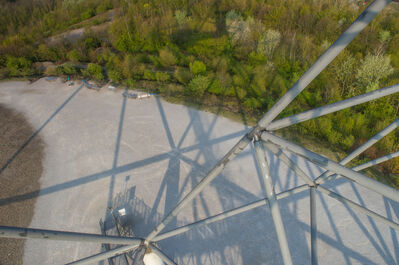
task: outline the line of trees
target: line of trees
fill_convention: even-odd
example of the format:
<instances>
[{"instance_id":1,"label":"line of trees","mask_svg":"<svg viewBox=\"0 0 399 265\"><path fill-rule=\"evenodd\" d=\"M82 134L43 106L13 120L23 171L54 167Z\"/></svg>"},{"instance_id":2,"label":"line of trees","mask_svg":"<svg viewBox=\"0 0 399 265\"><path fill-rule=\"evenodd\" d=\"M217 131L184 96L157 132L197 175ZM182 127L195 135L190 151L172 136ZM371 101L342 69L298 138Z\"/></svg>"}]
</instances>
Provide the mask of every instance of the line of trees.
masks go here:
<instances>
[{"instance_id":1,"label":"line of trees","mask_svg":"<svg viewBox=\"0 0 399 265\"><path fill-rule=\"evenodd\" d=\"M81 75L100 80L108 80L129 86L154 83L159 93L193 102L217 106L255 119L268 110L357 16L364 10L363 1L331 0L309 1L290 0L284 1L273 0L267 1L252 0L236 1L204 0L199 1L141 0L69 0L61 1L42 0L33 2L28 0L0 3L0 78L38 74L52 74ZM281 116L288 115L384 87L399 83L399 5L392 4L377 17L290 106ZM395 95L295 126L290 130L320 139L337 148L347 152L367 139L386 126L398 116L399 96ZM78 23L91 21L113 9L113 22L102 31L95 31L87 26L83 37L75 41L66 40L53 46L47 37L72 28ZM399 131L386 137L361 158L367 160L399 149ZM399 161L395 160L382 165L384 171L399 173ZM47 68L44 73L37 65L50 60L58 66Z\"/></svg>"}]
</instances>

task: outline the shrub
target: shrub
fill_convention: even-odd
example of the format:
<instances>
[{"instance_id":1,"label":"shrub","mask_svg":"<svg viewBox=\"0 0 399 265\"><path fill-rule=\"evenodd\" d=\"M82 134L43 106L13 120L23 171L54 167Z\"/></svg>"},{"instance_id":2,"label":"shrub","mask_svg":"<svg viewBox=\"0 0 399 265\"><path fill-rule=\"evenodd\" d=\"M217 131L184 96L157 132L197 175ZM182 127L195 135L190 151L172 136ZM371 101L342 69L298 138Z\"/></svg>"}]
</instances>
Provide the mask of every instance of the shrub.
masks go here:
<instances>
[{"instance_id":1,"label":"shrub","mask_svg":"<svg viewBox=\"0 0 399 265\"><path fill-rule=\"evenodd\" d=\"M359 67L355 77L357 81L357 84L361 90L369 92L378 88L380 80L385 78L391 74L394 70L390 64L390 56L374 55L368 55L362 60L360 68Z\"/></svg>"},{"instance_id":2,"label":"shrub","mask_svg":"<svg viewBox=\"0 0 399 265\"><path fill-rule=\"evenodd\" d=\"M154 72L150 70L145 70L143 76L144 79L151 80L156 80L156 77Z\"/></svg>"},{"instance_id":3,"label":"shrub","mask_svg":"<svg viewBox=\"0 0 399 265\"><path fill-rule=\"evenodd\" d=\"M182 10L176 10L174 16L177 24L180 26L184 25L187 21L187 15L186 11Z\"/></svg>"},{"instance_id":4,"label":"shrub","mask_svg":"<svg viewBox=\"0 0 399 265\"><path fill-rule=\"evenodd\" d=\"M281 33L277 31L272 29L267 29L269 30L264 31L260 38L258 42L257 48L257 52L269 58L273 55L274 51L279 44L281 39Z\"/></svg>"},{"instance_id":5,"label":"shrub","mask_svg":"<svg viewBox=\"0 0 399 265\"><path fill-rule=\"evenodd\" d=\"M197 97L201 97L209 86L211 81L209 77L205 76L195 76L190 82L186 88L186 93L190 96Z\"/></svg>"},{"instance_id":6,"label":"shrub","mask_svg":"<svg viewBox=\"0 0 399 265\"><path fill-rule=\"evenodd\" d=\"M61 65L56 67L56 70L57 74L63 75L73 75L77 74L77 70L76 69L72 64L68 63Z\"/></svg>"},{"instance_id":7,"label":"shrub","mask_svg":"<svg viewBox=\"0 0 399 265\"><path fill-rule=\"evenodd\" d=\"M103 80L104 78L104 76L102 72L102 68L100 65L92 63L89 63L87 69L83 71L83 74L88 77L93 78L97 80Z\"/></svg>"},{"instance_id":8,"label":"shrub","mask_svg":"<svg viewBox=\"0 0 399 265\"><path fill-rule=\"evenodd\" d=\"M111 81L117 83L119 83L122 79L122 73L120 71L116 70L109 70L108 72L108 76Z\"/></svg>"},{"instance_id":9,"label":"shrub","mask_svg":"<svg viewBox=\"0 0 399 265\"><path fill-rule=\"evenodd\" d=\"M68 52L66 56L68 60L69 60L76 63L77 62L81 61L82 59L82 57L80 53L76 50L71 50L73 51Z\"/></svg>"},{"instance_id":10,"label":"shrub","mask_svg":"<svg viewBox=\"0 0 399 265\"><path fill-rule=\"evenodd\" d=\"M169 50L169 49L165 48L159 51L159 61L161 65L165 67L175 65L177 62L177 60L173 53Z\"/></svg>"},{"instance_id":11,"label":"shrub","mask_svg":"<svg viewBox=\"0 0 399 265\"><path fill-rule=\"evenodd\" d=\"M193 76L191 72L187 69L182 67L178 67L180 68L177 68L174 74L174 78L179 82L183 84L187 84L192 78Z\"/></svg>"},{"instance_id":12,"label":"shrub","mask_svg":"<svg viewBox=\"0 0 399 265\"><path fill-rule=\"evenodd\" d=\"M21 57L7 56L6 63L6 65L9 71L9 76L24 76L31 75L35 72L34 71L31 67L32 62L24 57Z\"/></svg>"},{"instance_id":13,"label":"shrub","mask_svg":"<svg viewBox=\"0 0 399 265\"><path fill-rule=\"evenodd\" d=\"M203 62L199 61L195 61L191 63L190 62L189 67L191 72L195 75L202 74L206 72L206 66Z\"/></svg>"},{"instance_id":14,"label":"shrub","mask_svg":"<svg viewBox=\"0 0 399 265\"><path fill-rule=\"evenodd\" d=\"M168 73L162 72L156 72L155 75L155 79L159 82L166 82L166 81L170 80L170 75Z\"/></svg>"}]
</instances>

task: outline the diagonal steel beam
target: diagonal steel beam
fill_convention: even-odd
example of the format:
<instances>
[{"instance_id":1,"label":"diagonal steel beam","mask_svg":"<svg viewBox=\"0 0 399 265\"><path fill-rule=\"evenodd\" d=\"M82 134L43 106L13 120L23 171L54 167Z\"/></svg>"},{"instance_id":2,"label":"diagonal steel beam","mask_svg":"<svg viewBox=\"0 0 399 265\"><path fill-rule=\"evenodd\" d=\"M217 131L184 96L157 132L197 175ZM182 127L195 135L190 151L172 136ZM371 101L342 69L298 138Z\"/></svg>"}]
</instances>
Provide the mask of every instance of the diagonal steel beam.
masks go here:
<instances>
[{"instance_id":1,"label":"diagonal steel beam","mask_svg":"<svg viewBox=\"0 0 399 265\"><path fill-rule=\"evenodd\" d=\"M167 256L158 248L153 244L150 245L152 251L159 256L162 260L164 262L168 265L177 265L172 259Z\"/></svg>"},{"instance_id":2,"label":"diagonal steel beam","mask_svg":"<svg viewBox=\"0 0 399 265\"><path fill-rule=\"evenodd\" d=\"M399 231L399 224L396 223L390 220L385 217L370 210L342 196L319 185L318 187L317 185L317 189L322 192L346 205L356 211L362 213L371 217L374 219L379 221L393 228L398 231Z\"/></svg>"},{"instance_id":3,"label":"diagonal steel beam","mask_svg":"<svg viewBox=\"0 0 399 265\"><path fill-rule=\"evenodd\" d=\"M318 59L301 77L290 89L263 117L258 123L258 126L265 128L294 100L296 96L306 88L312 80L316 78L321 71L325 69L332 60L356 37L390 2L391 4L391 0L376 0L368 6L359 16L340 36Z\"/></svg>"},{"instance_id":4,"label":"diagonal steel beam","mask_svg":"<svg viewBox=\"0 0 399 265\"><path fill-rule=\"evenodd\" d=\"M0 237L11 238L18 238L22 239L31 238L53 240L67 241L84 242L91 242L113 244L119 244L130 245L139 244L142 240L138 238L123 237L113 236L106 236L98 234L79 233L75 232L69 232L54 230L49 230L29 228L14 227L4 226L0 226Z\"/></svg>"},{"instance_id":5,"label":"diagonal steel beam","mask_svg":"<svg viewBox=\"0 0 399 265\"><path fill-rule=\"evenodd\" d=\"M278 146L271 142L264 142L265 147L269 150L274 154L283 162L289 167L310 186L314 186L315 184L311 178L296 164L298 163L293 162Z\"/></svg>"},{"instance_id":6,"label":"diagonal steel beam","mask_svg":"<svg viewBox=\"0 0 399 265\"><path fill-rule=\"evenodd\" d=\"M161 234L157 236L152 240L157 241L166 239L186 232L192 229L218 221L220 221L232 216L242 213L246 212L253 209L267 204L268 202L266 198L259 200L245 205L207 218L198 221L178 228L172 230ZM301 192L308 189L308 185L301 185L289 190L280 193L275 196L278 200Z\"/></svg>"},{"instance_id":7,"label":"diagonal steel beam","mask_svg":"<svg viewBox=\"0 0 399 265\"><path fill-rule=\"evenodd\" d=\"M265 131L262 134L262 139L265 141L270 141L274 143L282 148L294 153L326 169L338 174L342 175L351 180L367 188L385 196L399 202L399 191L393 188L348 168L320 155L313 152L303 147L299 146Z\"/></svg>"},{"instance_id":8,"label":"diagonal steel beam","mask_svg":"<svg viewBox=\"0 0 399 265\"><path fill-rule=\"evenodd\" d=\"M399 156L399 151L394 153L383 156L373 160L357 166L353 167L352 170L356 171L360 171L362 170L378 164L389 160ZM333 180L339 176L339 174L335 174L330 172L331 171L326 171L328 172L332 175L327 175L323 178L319 178L316 183L319 184L321 184L328 181L332 181Z\"/></svg>"},{"instance_id":9,"label":"diagonal steel beam","mask_svg":"<svg viewBox=\"0 0 399 265\"><path fill-rule=\"evenodd\" d=\"M259 138L254 141L254 145L257 163L261 173L264 180L264 184L269 207L271 212L275 229L280 247L281 254L285 265L293 265L292 260L289 248L285 230L279 207L274 188L272 179L269 168L265 151L262 142Z\"/></svg>"},{"instance_id":10,"label":"diagonal steel beam","mask_svg":"<svg viewBox=\"0 0 399 265\"><path fill-rule=\"evenodd\" d=\"M338 164L344 165L348 163L360 154L373 145L381 139L397 128L399 125L399 118L393 122L382 130L372 137L366 142L353 151L342 160ZM333 173L329 172L331 171L327 171L315 179L315 182L319 184L323 183L329 179Z\"/></svg>"},{"instance_id":11,"label":"diagonal steel beam","mask_svg":"<svg viewBox=\"0 0 399 265\"><path fill-rule=\"evenodd\" d=\"M396 93L399 93L399 84L397 84L392 86L384 88L378 89L374 91L361 95L350 98L337 102L320 107L297 114L278 120L271 122L266 128L267 130L272 131L287 127L292 125L322 116L348 108L357 105L377 99L386 96Z\"/></svg>"},{"instance_id":12,"label":"diagonal steel beam","mask_svg":"<svg viewBox=\"0 0 399 265\"><path fill-rule=\"evenodd\" d=\"M109 251L104 252L87 257L70 263L65 264L68 265L83 265L92 264L99 261L105 260L105 259L120 255L124 253L132 250L138 247L140 245L138 244L134 245L132 245L124 246L113 249Z\"/></svg>"},{"instance_id":13,"label":"diagonal steel beam","mask_svg":"<svg viewBox=\"0 0 399 265\"><path fill-rule=\"evenodd\" d=\"M172 220L183 208L186 205L191 201L224 169L226 165L240 153L241 153L250 142L253 139L254 128L251 132L242 137L240 141L224 156L207 175L207 176L200 181L194 189L189 192L178 204L163 220L151 233L147 236L146 241L150 241Z\"/></svg>"}]
</instances>

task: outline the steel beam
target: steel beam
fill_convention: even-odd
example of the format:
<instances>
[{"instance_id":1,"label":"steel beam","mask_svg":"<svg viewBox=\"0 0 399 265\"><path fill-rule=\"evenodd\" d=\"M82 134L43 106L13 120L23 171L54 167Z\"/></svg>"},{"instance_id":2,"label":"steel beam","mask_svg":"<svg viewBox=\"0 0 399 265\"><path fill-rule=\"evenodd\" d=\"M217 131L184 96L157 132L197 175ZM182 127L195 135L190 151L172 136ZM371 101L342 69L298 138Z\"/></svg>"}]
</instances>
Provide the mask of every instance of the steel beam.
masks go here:
<instances>
[{"instance_id":1,"label":"steel beam","mask_svg":"<svg viewBox=\"0 0 399 265\"><path fill-rule=\"evenodd\" d=\"M153 244L150 245L151 250L161 258L163 262L164 262L168 265L177 265L174 261L167 256L159 249Z\"/></svg>"},{"instance_id":2,"label":"steel beam","mask_svg":"<svg viewBox=\"0 0 399 265\"><path fill-rule=\"evenodd\" d=\"M360 154L366 150L395 129L399 126L399 119L397 119L382 130L372 137L366 142L353 151L342 160L338 164L345 165L348 163ZM323 183L329 179L332 173L329 171L327 171L315 179L315 182L319 184Z\"/></svg>"},{"instance_id":3,"label":"steel beam","mask_svg":"<svg viewBox=\"0 0 399 265\"><path fill-rule=\"evenodd\" d=\"M398 231L399 231L399 224L392 221L383 216L372 211L350 200L343 197L342 196L319 185L317 189L322 192L346 205L355 211L367 215L371 217L375 220L377 220L393 228Z\"/></svg>"},{"instance_id":4,"label":"steel beam","mask_svg":"<svg viewBox=\"0 0 399 265\"><path fill-rule=\"evenodd\" d=\"M300 177L310 186L314 186L315 185L312 179L295 163L276 145L270 142L264 142L265 147L269 150L274 154L283 162L289 167Z\"/></svg>"},{"instance_id":5,"label":"steel beam","mask_svg":"<svg viewBox=\"0 0 399 265\"><path fill-rule=\"evenodd\" d=\"M250 142L256 129L253 129L251 132L245 135L241 139L215 166L197 185L194 189L189 192L178 204L148 236L145 240L150 241L172 220L183 208L186 205L192 200L222 171L229 162L233 159L240 153L241 153Z\"/></svg>"},{"instance_id":6,"label":"steel beam","mask_svg":"<svg viewBox=\"0 0 399 265\"><path fill-rule=\"evenodd\" d=\"M355 171L360 171L362 170L378 164L399 156L399 151L394 153L386 155L376 159L354 167L351 169ZM322 178L320 177L318 178L316 183L319 184L321 184L328 181L332 181L333 180L339 176L339 174L330 173L329 175L324 175L326 176ZM331 172L329 171L328 171L326 172Z\"/></svg>"},{"instance_id":7,"label":"steel beam","mask_svg":"<svg viewBox=\"0 0 399 265\"><path fill-rule=\"evenodd\" d=\"M311 264L313 265L317 265L318 263L317 240L317 219L316 214L317 216L316 209L316 204L315 187L310 187L310 211L311 241Z\"/></svg>"},{"instance_id":8,"label":"steel beam","mask_svg":"<svg viewBox=\"0 0 399 265\"><path fill-rule=\"evenodd\" d=\"M394 158L399 156L399 151L397 152L383 156L373 160L360 165L354 167L353 170L358 171L362 170L369 167L376 165Z\"/></svg>"},{"instance_id":9,"label":"steel beam","mask_svg":"<svg viewBox=\"0 0 399 265\"><path fill-rule=\"evenodd\" d=\"M119 247L106 252L104 252L87 257L70 263L65 264L68 265L81 265L92 264L96 262L100 261L116 256L120 255L124 253L132 250L138 247L140 245L138 244L134 245L131 245Z\"/></svg>"},{"instance_id":10,"label":"steel beam","mask_svg":"<svg viewBox=\"0 0 399 265\"><path fill-rule=\"evenodd\" d=\"M316 78L319 73L326 68L331 61L366 27L392 0L376 0L368 6L359 16L341 35L318 59L301 77L290 89L263 117L258 123L258 126L265 129L295 98L299 93L303 91L312 80Z\"/></svg>"},{"instance_id":11,"label":"steel beam","mask_svg":"<svg viewBox=\"0 0 399 265\"><path fill-rule=\"evenodd\" d=\"M97 234L93 234L70 232L61 231L53 230L48 230L28 228L12 227L4 226L0 226L0 237L11 238L18 238L22 239L31 238L43 239L52 240L69 241L84 242L91 242L109 244L113 244L132 245L139 244L143 240L136 238L123 237L113 236L106 236Z\"/></svg>"},{"instance_id":12,"label":"steel beam","mask_svg":"<svg viewBox=\"0 0 399 265\"><path fill-rule=\"evenodd\" d=\"M191 230L192 229L205 225L218 221L223 220L227 218L253 209L267 204L268 202L266 198L265 198L237 208L224 212L208 218L203 219L198 221L178 228L164 233L156 236L152 241L158 241L178 235ZM308 185L302 185L292 189L282 192L276 195L277 199L281 199L301 192L308 189Z\"/></svg>"},{"instance_id":13,"label":"steel beam","mask_svg":"<svg viewBox=\"0 0 399 265\"><path fill-rule=\"evenodd\" d=\"M268 164L267 159L263 145L261 140L257 139L254 141L254 145L257 163L263 177L266 194L267 199L269 203L268 203L272 216L282 256L285 265L292 265L292 260L289 248L285 230L279 207L274 189L273 183Z\"/></svg>"},{"instance_id":14,"label":"steel beam","mask_svg":"<svg viewBox=\"0 0 399 265\"><path fill-rule=\"evenodd\" d=\"M262 134L262 139L265 141L270 141L276 144L282 148L301 156L310 161L326 169L338 174L342 175L351 180L380 194L399 202L399 192L395 189L366 176L326 158L307 149L303 147L299 146L265 131Z\"/></svg>"},{"instance_id":15,"label":"steel beam","mask_svg":"<svg viewBox=\"0 0 399 265\"><path fill-rule=\"evenodd\" d=\"M322 116L348 108L357 105L367 102L389 95L399 92L399 84L397 84L392 86L375 90L371 92L361 95L350 98L337 102L320 107L297 114L278 120L271 122L266 128L267 130L272 131L287 127L292 125Z\"/></svg>"}]
</instances>

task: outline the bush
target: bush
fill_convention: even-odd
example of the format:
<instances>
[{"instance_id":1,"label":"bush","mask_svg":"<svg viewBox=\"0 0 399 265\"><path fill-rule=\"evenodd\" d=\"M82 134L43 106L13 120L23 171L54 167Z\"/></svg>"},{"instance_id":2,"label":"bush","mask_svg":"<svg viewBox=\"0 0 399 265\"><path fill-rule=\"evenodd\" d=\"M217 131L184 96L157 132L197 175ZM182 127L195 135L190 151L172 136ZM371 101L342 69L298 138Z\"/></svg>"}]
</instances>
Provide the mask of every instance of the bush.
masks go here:
<instances>
[{"instance_id":1,"label":"bush","mask_svg":"<svg viewBox=\"0 0 399 265\"><path fill-rule=\"evenodd\" d=\"M68 60L69 60L76 63L82 60L82 57L80 53L76 50L71 50L73 51L68 52L66 56Z\"/></svg>"},{"instance_id":2,"label":"bush","mask_svg":"<svg viewBox=\"0 0 399 265\"><path fill-rule=\"evenodd\" d=\"M31 75L35 72L34 71L31 67L32 62L24 57L19 57L7 56L6 65L9 71L9 76L24 76Z\"/></svg>"},{"instance_id":3,"label":"bush","mask_svg":"<svg viewBox=\"0 0 399 265\"><path fill-rule=\"evenodd\" d=\"M161 65L165 67L175 65L177 62L177 60L173 53L168 49L167 50L166 48L159 51L159 61Z\"/></svg>"},{"instance_id":4,"label":"bush","mask_svg":"<svg viewBox=\"0 0 399 265\"><path fill-rule=\"evenodd\" d=\"M203 62L199 61L195 61L191 63L190 62L189 67L191 72L195 75L202 74L206 72L206 66Z\"/></svg>"},{"instance_id":5,"label":"bush","mask_svg":"<svg viewBox=\"0 0 399 265\"><path fill-rule=\"evenodd\" d=\"M149 80L156 80L156 76L154 72L150 70L145 70L143 76L144 79Z\"/></svg>"},{"instance_id":6,"label":"bush","mask_svg":"<svg viewBox=\"0 0 399 265\"><path fill-rule=\"evenodd\" d=\"M57 74L63 75L73 75L77 74L77 70L76 69L72 64L68 63L61 65L56 67L56 70Z\"/></svg>"},{"instance_id":7,"label":"bush","mask_svg":"<svg viewBox=\"0 0 399 265\"><path fill-rule=\"evenodd\" d=\"M362 91L369 92L378 88L380 80L385 78L394 72L394 70L390 64L390 56L374 55L367 55L362 61L360 66L357 71L356 76L357 84Z\"/></svg>"},{"instance_id":8,"label":"bush","mask_svg":"<svg viewBox=\"0 0 399 265\"><path fill-rule=\"evenodd\" d=\"M211 81L209 77L205 76L197 76L193 78L188 85L185 90L187 95L195 97L201 97L209 86Z\"/></svg>"},{"instance_id":9,"label":"bush","mask_svg":"<svg viewBox=\"0 0 399 265\"><path fill-rule=\"evenodd\" d=\"M88 77L93 78L97 80L103 80L104 78L104 76L102 72L102 68L100 65L92 63L89 63L87 69L83 71L83 74Z\"/></svg>"},{"instance_id":10,"label":"bush","mask_svg":"<svg viewBox=\"0 0 399 265\"><path fill-rule=\"evenodd\" d=\"M108 76L111 81L117 83L119 83L122 79L122 73L120 71L116 70L109 70L108 72Z\"/></svg>"},{"instance_id":11,"label":"bush","mask_svg":"<svg viewBox=\"0 0 399 265\"><path fill-rule=\"evenodd\" d=\"M184 25L187 21L187 15L186 11L182 10L176 10L174 16L177 24L180 26Z\"/></svg>"},{"instance_id":12,"label":"bush","mask_svg":"<svg viewBox=\"0 0 399 265\"><path fill-rule=\"evenodd\" d=\"M264 31L260 38L258 42L257 48L257 52L269 58L272 56L274 51L279 44L281 39L281 33L277 31L272 29L267 29L269 30Z\"/></svg>"},{"instance_id":13,"label":"bush","mask_svg":"<svg viewBox=\"0 0 399 265\"><path fill-rule=\"evenodd\" d=\"M168 73L162 72L156 72L155 75L155 79L159 82L165 82L170 80L170 75Z\"/></svg>"},{"instance_id":14,"label":"bush","mask_svg":"<svg viewBox=\"0 0 399 265\"><path fill-rule=\"evenodd\" d=\"M178 68L177 68L174 74L174 78L179 82L183 84L187 84L192 78L193 77L192 73L189 70L185 68L180 67Z\"/></svg>"}]
</instances>

